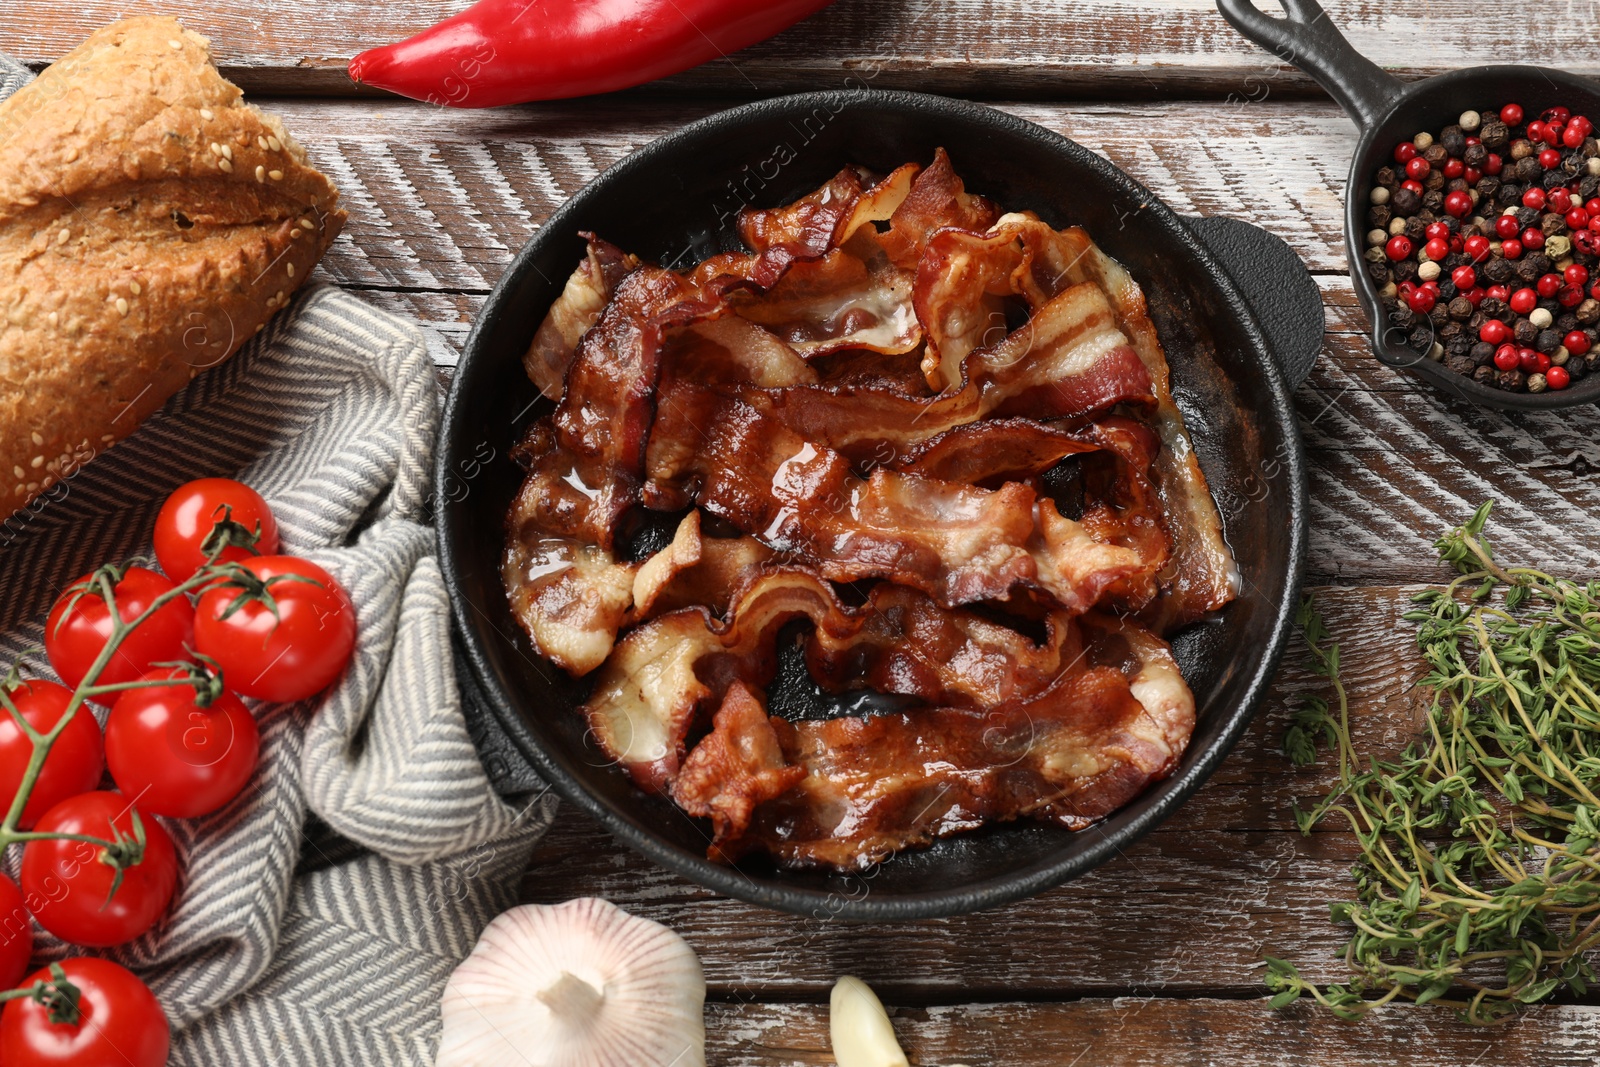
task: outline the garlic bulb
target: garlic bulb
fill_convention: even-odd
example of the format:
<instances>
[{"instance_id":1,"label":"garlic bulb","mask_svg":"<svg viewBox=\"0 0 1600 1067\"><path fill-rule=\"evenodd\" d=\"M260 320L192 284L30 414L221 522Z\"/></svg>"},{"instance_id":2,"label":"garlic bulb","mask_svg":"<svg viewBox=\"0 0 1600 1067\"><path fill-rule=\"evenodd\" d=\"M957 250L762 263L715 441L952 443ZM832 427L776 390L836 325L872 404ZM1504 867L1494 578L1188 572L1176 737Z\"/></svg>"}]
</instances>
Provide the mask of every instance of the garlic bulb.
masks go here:
<instances>
[{"instance_id":1,"label":"garlic bulb","mask_svg":"<svg viewBox=\"0 0 1600 1067\"><path fill-rule=\"evenodd\" d=\"M696 954L677 934L659 924L630 915L604 900L584 898L553 906L525 905L509 910L490 923L472 952L451 975L442 999L443 1035L435 1067L704 1067L704 977Z\"/></svg>"},{"instance_id":2,"label":"garlic bulb","mask_svg":"<svg viewBox=\"0 0 1600 1067\"><path fill-rule=\"evenodd\" d=\"M909 1067L908 1061L898 1043L885 1009L870 987L858 978L847 976L839 979L833 988L830 999L830 1040L838 1067Z\"/></svg>"}]
</instances>

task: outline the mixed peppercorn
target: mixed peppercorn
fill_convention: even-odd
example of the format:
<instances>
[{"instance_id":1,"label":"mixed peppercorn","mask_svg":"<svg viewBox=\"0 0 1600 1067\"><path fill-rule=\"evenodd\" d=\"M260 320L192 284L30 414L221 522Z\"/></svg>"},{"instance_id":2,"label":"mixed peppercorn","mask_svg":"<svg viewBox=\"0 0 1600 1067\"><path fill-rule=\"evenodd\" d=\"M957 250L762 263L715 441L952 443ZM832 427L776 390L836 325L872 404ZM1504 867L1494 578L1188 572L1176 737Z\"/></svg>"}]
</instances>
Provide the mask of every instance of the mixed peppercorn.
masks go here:
<instances>
[{"instance_id":1,"label":"mixed peppercorn","mask_svg":"<svg viewBox=\"0 0 1600 1067\"><path fill-rule=\"evenodd\" d=\"M1377 171L1370 197L1364 268L1377 286L1389 325L1412 350L1484 385L1514 392L1561 390L1600 367L1600 144L1589 119L1558 106L1530 119L1516 103L1493 111L1468 111L1436 136L1426 132L1396 146L1393 164Z\"/></svg>"}]
</instances>

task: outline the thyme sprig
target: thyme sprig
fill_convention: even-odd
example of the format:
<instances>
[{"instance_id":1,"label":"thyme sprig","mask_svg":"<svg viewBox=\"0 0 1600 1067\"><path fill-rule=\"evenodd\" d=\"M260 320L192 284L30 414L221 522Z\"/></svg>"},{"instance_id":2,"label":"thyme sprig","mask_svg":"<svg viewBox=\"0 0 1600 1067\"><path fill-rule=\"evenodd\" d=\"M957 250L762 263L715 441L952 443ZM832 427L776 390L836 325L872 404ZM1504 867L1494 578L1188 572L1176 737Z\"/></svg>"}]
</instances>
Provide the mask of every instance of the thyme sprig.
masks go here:
<instances>
[{"instance_id":1,"label":"thyme sprig","mask_svg":"<svg viewBox=\"0 0 1600 1067\"><path fill-rule=\"evenodd\" d=\"M1459 572L1449 584L1419 594L1404 618L1417 625L1417 645L1429 668L1419 683L1430 695L1425 732L1395 760L1380 760L1356 751L1349 728L1349 698L1339 674L1339 650L1308 597L1298 616L1316 673L1328 680L1331 698L1306 698L1285 738L1285 752L1296 765L1311 763L1320 745L1338 753L1338 781L1331 793L1309 810L1294 810L1302 834L1329 818L1350 827L1362 854L1352 870L1355 898L1330 904L1331 919L1354 928L1345 950L1350 980L1321 989L1283 960L1268 959L1265 981L1277 1008L1307 995L1341 1017L1354 1018L1396 998L1455 1007L1472 1024L1495 1023L1565 990L1581 995L1596 978L1585 953L1600 944L1600 585L1499 564L1483 531L1491 506L1487 502L1463 525L1435 543L1441 559Z\"/></svg>"}]
</instances>

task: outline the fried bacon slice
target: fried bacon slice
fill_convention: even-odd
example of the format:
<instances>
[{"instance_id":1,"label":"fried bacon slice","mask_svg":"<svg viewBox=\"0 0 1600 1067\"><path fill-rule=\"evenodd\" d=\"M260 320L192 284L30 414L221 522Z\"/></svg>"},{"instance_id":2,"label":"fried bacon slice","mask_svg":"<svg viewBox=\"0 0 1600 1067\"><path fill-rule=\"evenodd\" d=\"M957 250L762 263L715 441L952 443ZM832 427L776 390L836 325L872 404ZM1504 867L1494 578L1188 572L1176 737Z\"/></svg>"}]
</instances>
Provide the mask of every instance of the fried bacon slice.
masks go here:
<instances>
[{"instance_id":1,"label":"fried bacon slice","mask_svg":"<svg viewBox=\"0 0 1600 1067\"><path fill-rule=\"evenodd\" d=\"M524 358L524 367L529 377L547 399L560 401L565 375L582 337L596 322L622 279L640 266L639 258L587 232L580 235L587 241L586 255L565 284L563 291L553 304L537 331Z\"/></svg>"},{"instance_id":2,"label":"fried bacon slice","mask_svg":"<svg viewBox=\"0 0 1600 1067\"><path fill-rule=\"evenodd\" d=\"M1091 637L1082 667L1064 672L1044 690L987 708L925 708L902 713L793 723L763 716L753 691L731 686L715 716L713 729L688 756L672 794L685 811L714 818L713 858L731 862L749 852L767 853L785 865L863 869L902 849L994 822L1033 817L1078 830L1106 816L1174 769L1194 729L1194 702L1165 643L1131 622L1090 616L1086 621Z\"/></svg>"},{"instance_id":3,"label":"fried bacon slice","mask_svg":"<svg viewBox=\"0 0 1600 1067\"><path fill-rule=\"evenodd\" d=\"M1044 689L1082 650L1071 618L1060 612L1047 617L1045 642L1037 644L1015 630L970 611L941 609L917 591L887 583L875 586L866 604L856 609L843 604L826 580L808 570L780 567L756 572L721 620L699 607L661 615L624 636L596 676L594 690L582 708L597 742L642 788L663 792L678 775L684 747L699 710L709 702L719 702L735 682L764 689L777 669L777 633L789 621L803 617L813 622L805 654L812 677L825 687L843 690L862 686L933 702L975 706L994 704Z\"/></svg>"},{"instance_id":4,"label":"fried bacon slice","mask_svg":"<svg viewBox=\"0 0 1600 1067\"><path fill-rule=\"evenodd\" d=\"M759 408L764 394L721 391L672 377L661 383L662 400L647 460L648 482L643 499L662 510L676 510L693 502L781 553L806 560L832 581L884 578L922 590L945 607L1007 597L1016 586L1038 588L1073 611L1088 611L1108 588L1148 565L1135 550L1099 541L1026 484L1010 482L994 490L881 469L862 480L843 455L811 443Z\"/></svg>"}]
</instances>

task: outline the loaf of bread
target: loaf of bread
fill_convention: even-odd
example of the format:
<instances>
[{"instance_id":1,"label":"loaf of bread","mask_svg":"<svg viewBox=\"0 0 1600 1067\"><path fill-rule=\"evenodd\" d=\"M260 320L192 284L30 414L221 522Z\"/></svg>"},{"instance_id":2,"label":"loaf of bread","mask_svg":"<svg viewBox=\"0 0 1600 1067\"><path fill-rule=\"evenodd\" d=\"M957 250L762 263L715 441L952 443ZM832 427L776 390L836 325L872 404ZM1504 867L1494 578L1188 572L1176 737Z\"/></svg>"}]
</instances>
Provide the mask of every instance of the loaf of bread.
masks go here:
<instances>
[{"instance_id":1,"label":"loaf of bread","mask_svg":"<svg viewBox=\"0 0 1600 1067\"><path fill-rule=\"evenodd\" d=\"M231 357L302 284L345 221L336 191L274 117L252 108L211 63L207 40L166 17L139 17L103 28L0 105L0 519L12 515L132 431L191 378Z\"/></svg>"}]
</instances>

